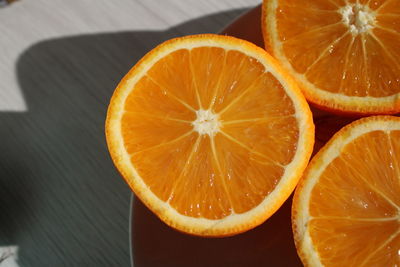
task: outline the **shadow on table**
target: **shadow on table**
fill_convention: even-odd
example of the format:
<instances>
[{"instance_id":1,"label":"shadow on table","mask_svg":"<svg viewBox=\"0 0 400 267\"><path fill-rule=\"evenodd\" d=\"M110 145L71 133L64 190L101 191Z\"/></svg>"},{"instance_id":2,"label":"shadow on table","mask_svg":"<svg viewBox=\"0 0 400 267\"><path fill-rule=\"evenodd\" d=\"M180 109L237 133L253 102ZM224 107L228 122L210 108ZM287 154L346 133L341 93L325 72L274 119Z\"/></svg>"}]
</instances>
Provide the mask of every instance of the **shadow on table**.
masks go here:
<instances>
[{"instance_id":1,"label":"shadow on table","mask_svg":"<svg viewBox=\"0 0 400 267\"><path fill-rule=\"evenodd\" d=\"M107 105L115 86L125 73L149 50L164 40L183 35L197 33L216 32L245 10L231 10L190 21L164 31L143 31L85 35L44 41L32 46L21 55L16 66L17 77L29 109L23 113L1 112L0 118L0 246L19 246L18 264L23 267L32 266L129 266L128 224L130 191L114 169L108 154L103 133ZM143 235L149 230L143 229Z\"/></svg>"}]
</instances>

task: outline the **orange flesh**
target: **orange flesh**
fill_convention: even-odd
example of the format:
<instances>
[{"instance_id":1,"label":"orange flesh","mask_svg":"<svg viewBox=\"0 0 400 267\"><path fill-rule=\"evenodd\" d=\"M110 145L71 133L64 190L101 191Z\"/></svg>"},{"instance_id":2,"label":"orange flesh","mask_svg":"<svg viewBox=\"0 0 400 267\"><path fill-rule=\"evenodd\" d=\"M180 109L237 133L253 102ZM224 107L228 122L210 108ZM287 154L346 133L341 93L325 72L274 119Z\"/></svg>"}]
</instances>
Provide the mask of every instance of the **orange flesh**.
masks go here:
<instances>
[{"instance_id":1,"label":"orange flesh","mask_svg":"<svg viewBox=\"0 0 400 267\"><path fill-rule=\"evenodd\" d=\"M381 131L375 131L362 135L344 147L340 155L330 163L321 175L311 194L310 205L310 214L312 218L309 222L309 229L311 238L320 257L322 264L326 266L394 266L400 262L400 219L399 215L400 199L400 174L399 170L400 162L400 131L385 132Z\"/></svg>"},{"instance_id":2,"label":"orange flesh","mask_svg":"<svg viewBox=\"0 0 400 267\"><path fill-rule=\"evenodd\" d=\"M283 174L284 166L290 162L295 154L299 133L293 104L280 83L255 59L236 51L213 47L201 47L190 49L180 49L159 60L137 83L127 99L121 125L124 144L139 175L157 197L168 203L181 214L197 218L220 219L233 214L243 213L257 206L275 187ZM192 123L197 117L196 113L200 108L218 114L219 131L210 135L196 132Z\"/></svg>"},{"instance_id":3,"label":"orange flesh","mask_svg":"<svg viewBox=\"0 0 400 267\"><path fill-rule=\"evenodd\" d=\"M339 93L349 96L363 96L382 97L400 93L400 64L397 60L400 56L400 5L398 0L374 1L347 1L351 4L359 3L369 8L370 12L375 12L374 26L371 30L353 35L349 30L349 26L342 22L343 17L339 10L347 4L342 0L320 0L308 1L287 0L279 2L276 13L279 38L285 55L296 72L304 75L306 79L320 89L334 93Z\"/></svg>"}]
</instances>

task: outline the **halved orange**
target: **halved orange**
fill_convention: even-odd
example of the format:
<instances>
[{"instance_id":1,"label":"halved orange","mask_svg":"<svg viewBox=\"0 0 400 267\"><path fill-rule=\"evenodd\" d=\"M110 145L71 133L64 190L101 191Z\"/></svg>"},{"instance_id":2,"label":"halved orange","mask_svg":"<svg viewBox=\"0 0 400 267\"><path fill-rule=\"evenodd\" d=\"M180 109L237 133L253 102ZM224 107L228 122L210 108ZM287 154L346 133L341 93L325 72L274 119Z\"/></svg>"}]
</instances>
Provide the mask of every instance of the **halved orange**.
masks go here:
<instances>
[{"instance_id":1,"label":"halved orange","mask_svg":"<svg viewBox=\"0 0 400 267\"><path fill-rule=\"evenodd\" d=\"M391 116L376 116L358 120L344 127L320 150L310 163L296 190L293 201L292 214L292 220L295 243L300 257L306 266L399 266L400 260L400 118Z\"/></svg>"},{"instance_id":2,"label":"halved orange","mask_svg":"<svg viewBox=\"0 0 400 267\"><path fill-rule=\"evenodd\" d=\"M275 212L292 192L308 162L314 141L314 128L310 110L304 98L294 82L264 50L248 42L231 37L208 34L183 37L165 42L150 52L134 66L119 84L111 100L106 120L106 134L109 150L115 165L136 195L160 218L169 225L183 232L205 236L225 236L243 232L260 224Z\"/></svg>"},{"instance_id":3,"label":"halved orange","mask_svg":"<svg viewBox=\"0 0 400 267\"><path fill-rule=\"evenodd\" d=\"M304 1L291 0L263 0L263 34L267 49L281 62L283 66L295 79L308 100L321 108L339 113L370 114L391 114L400 112L400 63L398 59L400 55L400 2L396 0L311 0Z\"/></svg>"}]
</instances>

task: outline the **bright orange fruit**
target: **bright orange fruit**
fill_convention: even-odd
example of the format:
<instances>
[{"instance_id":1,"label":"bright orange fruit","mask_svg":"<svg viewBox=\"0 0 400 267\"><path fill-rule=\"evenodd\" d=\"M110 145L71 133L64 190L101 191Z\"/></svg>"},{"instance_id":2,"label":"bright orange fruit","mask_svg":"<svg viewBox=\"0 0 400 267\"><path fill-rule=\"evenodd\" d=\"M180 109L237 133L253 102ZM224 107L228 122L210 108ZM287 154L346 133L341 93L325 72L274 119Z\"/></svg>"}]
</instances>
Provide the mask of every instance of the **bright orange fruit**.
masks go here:
<instances>
[{"instance_id":1,"label":"bright orange fruit","mask_svg":"<svg viewBox=\"0 0 400 267\"><path fill-rule=\"evenodd\" d=\"M124 178L138 197L158 216L167 224L181 231L201 236L225 236L243 232L260 224L275 212L292 192L308 162L314 142L314 128L310 110L304 98L294 82L264 50L248 42L231 37L208 34L173 39L162 44L146 55L123 79L114 93L108 111L106 125L107 142L112 159Z\"/></svg>"},{"instance_id":2,"label":"bright orange fruit","mask_svg":"<svg viewBox=\"0 0 400 267\"><path fill-rule=\"evenodd\" d=\"M400 262L400 124L400 118L389 116L378 116L361 119L348 125L338 132L317 154L312 160L298 186L293 200L292 215L294 238L299 255L306 266L399 266Z\"/></svg>"},{"instance_id":3,"label":"bright orange fruit","mask_svg":"<svg viewBox=\"0 0 400 267\"><path fill-rule=\"evenodd\" d=\"M302 1L294 0L264 0L263 13L263 33L267 49L281 62L283 66L296 80L308 100L321 108L340 113L371 114L386 114L400 112L400 63L398 59L400 55L400 2L396 0L313 0Z\"/></svg>"}]
</instances>

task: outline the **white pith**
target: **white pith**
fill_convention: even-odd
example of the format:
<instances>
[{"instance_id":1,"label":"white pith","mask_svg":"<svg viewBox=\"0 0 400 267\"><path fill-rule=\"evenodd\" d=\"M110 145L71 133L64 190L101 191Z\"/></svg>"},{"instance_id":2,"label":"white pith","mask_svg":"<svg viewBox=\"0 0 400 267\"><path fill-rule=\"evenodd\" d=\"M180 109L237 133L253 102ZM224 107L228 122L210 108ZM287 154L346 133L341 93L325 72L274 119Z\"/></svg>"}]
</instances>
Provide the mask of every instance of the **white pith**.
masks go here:
<instances>
[{"instance_id":1,"label":"white pith","mask_svg":"<svg viewBox=\"0 0 400 267\"><path fill-rule=\"evenodd\" d=\"M194 126L194 131L198 132L201 136L206 134L210 136L213 136L219 131L220 123L218 119L218 114L214 114L211 110L206 110L200 109L196 111L196 113L197 117L195 121L192 122L193 128Z\"/></svg>"},{"instance_id":2,"label":"white pith","mask_svg":"<svg viewBox=\"0 0 400 267\"><path fill-rule=\"evenodd\" d=\"M375 22L375 15L373 11L367 6L359 3L349 4L339 9L339 13L341 13L343 22L350 30L351 34L355 35L359 34L364 33L373 29Z\"/></svg>"}]
</instances>

